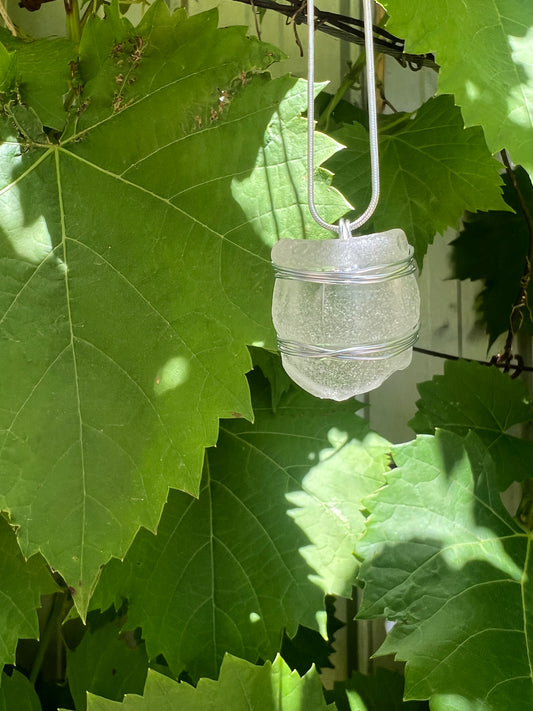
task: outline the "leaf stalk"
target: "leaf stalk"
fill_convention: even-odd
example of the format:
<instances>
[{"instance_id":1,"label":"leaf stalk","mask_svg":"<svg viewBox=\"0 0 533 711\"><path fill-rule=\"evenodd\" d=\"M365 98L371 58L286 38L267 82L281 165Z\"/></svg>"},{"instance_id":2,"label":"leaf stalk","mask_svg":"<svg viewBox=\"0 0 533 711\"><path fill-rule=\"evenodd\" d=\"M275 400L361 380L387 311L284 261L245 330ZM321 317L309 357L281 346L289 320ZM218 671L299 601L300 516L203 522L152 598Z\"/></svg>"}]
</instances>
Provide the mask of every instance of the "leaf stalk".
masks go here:
<instances>
[{"instance_id":1,"label":"leaf stalk","mask_svg":"<svg viewBox=\"0 0 533 711\"><path fill-rule=\"evenodd\" d=\"M75 45L79 44L81 37L81 27L79 5L78 0L64 0L64 4L66 16L68 36L73 41Z\"/></svg>"},{"instance_id":2,"label":"leaf stalk","mask_svg":"<svg viewBox=\"0 0 533 711\"><path fill-rule=\"evenodd\" d=\"M437 71L439 68L432 54L416 55L404 52L404 41L378 26L374 26L376 50L393 57L404 67L417 71L424 66ZM329 35L341 40L364 46L364 32L362 28L362 21L356 18L325 11L315 8L316 29ZM307 23L307 16L305 8L305 0L291 0L285 4L271 0L231 0L235 2L239 2L265 10L272 10L285 16L295 24Z\"/></svg>"},{"instance_id":3,"label":"leaf stalk","mask_svg":"<svg viewBox=\"0 0 533 711\"><path fill-rule=\"evenodd\" d=\"M51 641L58 630L66 614L72 605L70 597L64 593L54 593L51 606L42 631L40 637L38 650L30 674L30 681L32 685L35 685L45 658L45 656Z\"/></svg>"},{"instance_id":4,"label":"leaf stalk","mask_svg":"<svg viewBox=\"0 0 533 711\"><path fill-rule=\"evenodd\" d=\"M317 129L328 132L331 115L346 93L357 83L358 79L366 64L366 51L362 50L356 61L352 65L340 85L336 93L330 100L318 119L317 124Z\"/></svg>"}]
</instances>

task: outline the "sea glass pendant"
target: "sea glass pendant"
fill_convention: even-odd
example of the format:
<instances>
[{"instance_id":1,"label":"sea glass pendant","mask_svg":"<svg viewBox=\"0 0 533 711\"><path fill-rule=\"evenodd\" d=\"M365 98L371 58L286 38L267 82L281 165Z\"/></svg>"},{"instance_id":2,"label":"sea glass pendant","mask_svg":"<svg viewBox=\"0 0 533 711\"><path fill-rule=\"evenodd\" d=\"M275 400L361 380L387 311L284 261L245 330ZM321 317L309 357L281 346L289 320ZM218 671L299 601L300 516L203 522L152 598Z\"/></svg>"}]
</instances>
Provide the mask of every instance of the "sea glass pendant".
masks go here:
<instances>
[{"instance_id":1,"label":"sea glass pendant","mask_svg":"<svg viewBox=\"0 0 533 711\"><path fill-rule=\"evenodd\" d=\"M272 260L276 274L272 312L284 368L290 377L305 390L316 396L340 401L375 389L395 371L406 368L411 362L412 348L418 337L420 309L420 299L411 249L402 230L394 229L381 233L320 241L281 239L272 249Z\"/></svg>"}]
</instances>

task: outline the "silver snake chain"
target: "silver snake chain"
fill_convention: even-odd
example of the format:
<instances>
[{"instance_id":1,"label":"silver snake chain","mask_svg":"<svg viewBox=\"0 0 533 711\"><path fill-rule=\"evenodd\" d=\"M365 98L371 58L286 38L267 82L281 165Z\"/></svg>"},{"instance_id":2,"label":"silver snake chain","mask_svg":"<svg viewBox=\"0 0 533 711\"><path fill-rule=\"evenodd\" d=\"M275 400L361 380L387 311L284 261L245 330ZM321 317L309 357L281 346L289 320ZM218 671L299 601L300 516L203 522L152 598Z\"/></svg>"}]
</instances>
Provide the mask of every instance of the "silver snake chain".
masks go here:
<instances>
[{"instance_id":1,"label":"silver snake chain","mask_svg":"<svg viewBox=\"0 0 533 711\"><path fill-rule=\"evenodd\" d=\"M318 213L314 199L314 77L315 73L314 16L314 0L307 0L308 42L308 87L307 91L308 111L308 203L310 212L313 218L320 226L333 232L338 232L340 237L350 237L352 232L368 221L375 211L379 199L380 187L378 140L374 58L372 4L373 0L363 0L366 61L366 77L369 123L369 131L372 195L367 208L358 218L351 222L342 219L338 225L329 224Z\"/></svg>"}]
</instances>

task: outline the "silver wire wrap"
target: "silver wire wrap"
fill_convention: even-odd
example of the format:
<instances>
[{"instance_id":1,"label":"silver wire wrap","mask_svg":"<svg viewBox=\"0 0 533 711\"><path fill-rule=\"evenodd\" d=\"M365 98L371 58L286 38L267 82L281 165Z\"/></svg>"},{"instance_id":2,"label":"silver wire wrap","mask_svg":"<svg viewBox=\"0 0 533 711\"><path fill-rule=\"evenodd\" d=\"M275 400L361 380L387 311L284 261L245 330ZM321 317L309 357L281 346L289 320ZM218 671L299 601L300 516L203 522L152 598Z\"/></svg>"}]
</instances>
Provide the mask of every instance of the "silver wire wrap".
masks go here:
<instances>
[{"instance_id":1,"label":"silver wire wrap","mask_svg":"<svg viewBox=\"0 0 533 711\"><path fill-rule=\"evenodd\" d=\"M413 346L419 338L419 328L407 336L383 343L361 345L340 349L332 347L311 345L289 340L277 339L279 352L287 356L314 358L333 358L343 360L384 360L400 354Z\"/></svg>"},{"instance_id":2,"label":"silver wire wrap","mask_svg":"<svg viewBox=\"0 0 533 711\"><path fill-rule=\"evenodd\" d=\"M336 232L341 240L353 237L352 232L367 222L373 214L379 201L380 185L378 140L373 39L372 0L363 0L366 61L366 76L368 105L372 195L367 209L353 222L341 218L338 225L332 225L321 218L317 211L314 199L314 44L314 0L307 0L308 31L308 86L307 91L308 111L308 202L311 215L320 226L332 232ZM295 280L320 284L350 285L355 284L376 284L411 275L417 271L413 256L413 249L410 245L408 255L402 260L389 264L376 265L364 268L317 270L293 269L273 263L276 279ZM419 338L419 323L409 334L385 342L364 344L342 348L335 346L307 344L277 337L279 352L285 356L317 359L328 358L343 360L384 360L399 355L412 347Z\"/></svg>"},{"instance_id":3,"label":"silver wire wrap","mask_svg":"<svg viewBox=\"0 0 533 711\"><path fill-rule=\"evenodd\" d=\"M375 87L372 4L372 0L363 0L366 61L366 74L369 126L372 195L368 207L357 219L349 223L350 237L352 231L357 229L367 222L373 214L379 201L380 187L377 114ZM308 47L308 87L307 91L308 109L308 203L310 212L314 220L322 227L333 232L341 233L341 225L332 225L321 218L317 211L314 199L314 56L314 0L307 0Z\"/></svg>"},{"instance_id":4,"label":"silver wire wrap","mask_svg":"<svg viewBox=\"0 0 533 711\"><path fill-rule=\"evenodd\" d=\"M327 284L372 284L384 282L413 274L417 271L413 258L413 248L409 247L409 254L405 259L389 264L372 266L360 269L342 270L304 270L287 268L273 263L276 278L281 279L294 280Z\"/></svg>"}]
</instances>

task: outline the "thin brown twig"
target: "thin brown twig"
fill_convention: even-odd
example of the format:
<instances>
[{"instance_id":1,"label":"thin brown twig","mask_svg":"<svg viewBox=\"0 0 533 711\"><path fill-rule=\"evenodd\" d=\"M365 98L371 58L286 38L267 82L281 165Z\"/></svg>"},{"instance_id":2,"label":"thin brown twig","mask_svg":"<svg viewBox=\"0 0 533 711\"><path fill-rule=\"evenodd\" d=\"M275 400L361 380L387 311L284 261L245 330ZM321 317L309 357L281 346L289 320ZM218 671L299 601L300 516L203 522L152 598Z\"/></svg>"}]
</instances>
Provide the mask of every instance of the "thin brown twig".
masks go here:
<instances>
[{"instance_id":1,"label":"thin brown twig","mask_svg":"<svg viewBox=\"0 0 533 711\"><path fill-rule=\"evenodd\" d=\"M253 14L256 32L258 39L260 40L262 39L261 34L261 30L259 24L258 17L258 13L255 5L254 0L250 0L250 6L251 4Z\"/></svg>"},{"instance_id":2,"label":"thin brown twig","mask_svg":"<svg viewBox=\"0 0 533 711\"><path fill-rule=\"evenodd\" d=\"M287 18L286 24L292 24L296 45L298 46L300 57L304 57L304 50L301 41L299 37L297 28L298 22L298 16L304 12L304 10L307 11L307 0L302 0L300 7L297 9L291 17Z\"/></svg>"},{"instance_id":3,"label":"thin brown twig","mask_svg":"<svg viewBox=\"0 0 533 711\"><path fill-rule=\"evenodd\" d=\"M457 361L458 360L463 360L469 362L477 363L481 365L488 366L497 365L492 358L491 361L483 361L485 360L467 358L462 356L446 353L416 346L414 346L413 351L421 354L439 358L441 359ZM518 370L518 374L521 372L533 372L533 366L524 365L520 358L514 363L510 362L506 372L509 370ZM502 367L501 365L497 367Z\"/></svg>"},{"instance_id":4,"label":"thin brown twig","mask_svg":"<svg viewBox=\"0 0 533 711\"><path fill-rule=\"evenodd\" d=\"M524 307L530 312L528 300L528 289L531 281L533 262L533 216L518 182L506 149L500 153L509 178L517 195L521 209L528 225L529 237L529 249L525 259L524 271L520 280L520 287L509 316L509 327L503 351L492 359L497 366L503 366L504 370L508 370L513 359L516 359L519 364L523 362L521 356L512 354L514 336L522 325L524 318Z\"/></svg>"},{"instance_id":5,"label":"thin brown twig","mask_svg":"<svg viewBox=\"0 0 533 711\"><path fill-rule=\"evenodd\" d=\"M432 54L417 55L404 52L404 40L393 35L379 26L374 26L374 42L376 50L394 58L404 67L416 71L423 67L428 67L438 71L439 68ZM322 32L341 40L364 46L364 32L362 22L359 18L355 18L315 8L316 29ZM232 0L241 3L274 11L279 13L290 19L295 15L295 24L307 24L307 14L301 10L303 0L288 0L286 4L273 0Z\"/></svg>"}]
</instances>

